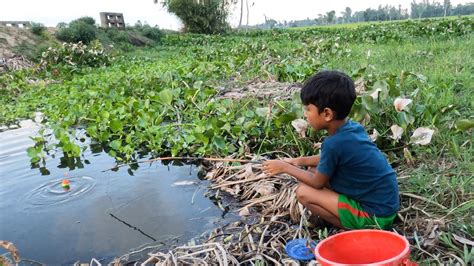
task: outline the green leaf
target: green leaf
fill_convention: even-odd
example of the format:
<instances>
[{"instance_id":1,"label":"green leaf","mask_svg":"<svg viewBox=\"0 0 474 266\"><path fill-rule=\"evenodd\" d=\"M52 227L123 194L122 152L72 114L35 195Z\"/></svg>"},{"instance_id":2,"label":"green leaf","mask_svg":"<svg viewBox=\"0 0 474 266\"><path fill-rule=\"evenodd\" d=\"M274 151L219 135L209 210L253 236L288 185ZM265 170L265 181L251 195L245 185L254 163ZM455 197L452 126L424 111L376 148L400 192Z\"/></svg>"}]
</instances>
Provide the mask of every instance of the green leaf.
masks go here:
<instances>
[{"instance_id":1,"label":"green leaf","mask_svg":"<svg viewBox=\"0 0 474 266\"><path fill-rule=\"evenodd\" d=\"M275 120L275 124L278 126L284 125L296 119L296 113L294 112L288 112L290 113L286 113L280 116Z\"/></svg>"},{"instance_id":2,"label":"green leaf","mask_svg":"<svg viewBox=\"0 0 474 266\"><path fill-rule=\"evenodd\" d=\"M57 139L61 141L67 140L69 139L67 133L67 131L61 127L59 127L54 130L54 134L56 138Z\"/></svg>"},{"instance_id":3,"label":"green leaf","mask_svg":"<svg viewBox=\"0 0 474 266\"><path fill-rule=\"evenodd\" d=\"M97 132L98 130L96 125L91 125L87 127L86 131L88 135L92 137L96 137L97 136Z\"/></svg>"},{"instance_id":4,"label":"green leaf","mask_svg":"<svg viewBox=\"0 0 474 266\"><path fill-rule=\"evenodd\" d=\"M71 143L71 154L75 157L79 157L81 153L81 151L80 146L79 146L75 144Z\"/></svg>"},{"instance_id":5,"label":"green leaf","mask_svg":"<svg viewBox=\"0 0 474 266\"><path fill-rule=\"evenodd\" d=\"M226 123L222 128L222 129L228 131L226 132L230 132L231 128L231 125L228 123Z\"/></svg>"},{"instance_id":6,"label":"green leaf","mask_svg":"<svg viewBox=\"0 0 474 266\"><path fill-rule=\"evenodd\" d=\"M192 135L186 135L185 134L184 139L186 142L187 143L191 143L195 141L197 139Z\"/></svg>"},{"instance_id":7,"label":"green leaf","mask_svg":"<svg viewBox=\"0 0 474 266\"><path fill-rule=\"evenodd\" d=\"M37 155L38 153L36 148L34 147L29 147L27 150L27 155L31 158L35 158L39 157Z\"/></svg>"},{"instance_id":8,"label":"green leaf","mask_svg":"<svg viewBox=\"0 0 474 266\"><path fill-rule=\"evenodd\" d=\"M117 155L117 153L113 150L111 150L107 153L112 157L116 157Z\"/></svg>"},{"instance_id":9,"label":"green leaf","mask_svg":"<svg viewBox=\"0 0 474 266\"><path fill-rule=\"evenodd\" d=\"M413 124L415 120L415 117L409 113L403 112L406 113L406 120L408 124Z\"/></svg>"},{"instance_id":10,"label":"green leaf","mask_svg":"<svg viewBox=\"0 0 474 266\"><path fill-rule=\"evenodd\" d=\"M231 133L236 134L240 134L242 130L242 126L238 125L234 125L231 130Z\"/></svg>"},{"instance_id":11,"label":"green leaf","mask_svg":"<svg viewBox=\"0 0 474 266\"><path fill-rule=\"evenodd\" d=\"M399 112L397 115L398 121L400 125L404 128L408 125L408 121L407 114L404 112Z\"/></svg>"},{"instance_id":12,"label":"green leaf","mask_svg":"<svg viewBox=\"0 0 474 266\"><path fill-rule=\"evenodd\" d=\"M354 105L351 110L351 114L350 115L352 119L359 122L363 120L366 114L367 113L365 108L364 108L362 104L357 104L359 105Z\"/></svg>"},{"instance_id":13,"label":"green leaf","mask_svg":"<svg viewBox=\"0 0 474 266\"><path fill-rule=\"evenodd\" d=\"M179 145L173 145L173 147L171 149L171 156L173 156L173 157L178 155L180 150L181 150L181 146Z\"/></svg>"},{"instance_id":14,"label":"green leaf","mask_svg":"<svg viewBox=\"0 0 474 266\"><path fill-rule=\"evenodd\" d=\"M131 144L132 142L132 137L131 136L133 135L129 134L126 136L125 142L128 144Z\"/></svg>"},{"instance_id":15,"label":"green leaf","mask_svg":"<svg viewBox=\"0 0 474 266\"><path fill-rule=\"evenodd\" d=\"M158 95L161 102L167 105L171 105L173 99L173 95L171 90L161 90Z\"/></svg>"},{"instance_id":16,"label":"green leaf","mask_svg":"<svg viewBox=\"0 0 474 266\"><path fill-rule=\"evenodd\" d=\"M109 147L110 147L115 150L119 150L121 146L121 140L116 140L112 141L109 145Z\"/></svg>"},{"instance_id":17,"label":"green leaf","mask_svg":"<svg viewBox=\"0 0 474 266\"><path fill-rule=\"evenodd\" d=\"M214 145L218 148L222 150L226 149L224 148L226 147L224 138L223 138L220 136L214 136L213 141Z\"/></svg>"},{"instance_id":18,"label":"green leaf","mask_svg":"<svg viewBox=\"0 0 474 266\"><path fill-rule=\"evenodd\" d=\"M110 115L109 112L105 111L101 112L101 114L102 118L107 119L111 116Z\"/></svg>"},{"instance_id":19,"label":"green leaf","mask_svg":"<svg viewBox=\"0 0 474 266\"><path fill-rule=\"evenodd\" d=\"M209 138L201 133L196 133L195 135L197 140L198 139L200 141L206 146L209 144Z\"/></svg>"},{"instance_id":20,"label":"green leaf","mask_svg":"<svg viewBox=\"0 0 474 266\"><path fill-rule=\"evenodd\" d=\"M469 129L474 127L474 120L472 119L462 119L457 121L456 120L455 127L460 131L465 131Z\"/></svg>"},{"instance_id":21,"label":"green leaf","mask_svg":"<svg viewBox=\"0 0 474 266\"><path fill-rule=\"evenodd\" d=\"M110 127L113 132L117 132L122 130L122 123L118 120L115 119L110 122Z\"/></svg>"},{"instance_id":22,"label":"green leaf","mask_svg":"<svg viewBox=\"0 0 474 266\"><path fill-rule=\"evenodd\" d=\"M366 96L368 95L360 97L362 98L362 104L367 111L373 111L375 108L374 99L370 96Z\"/></svg>"},{"instance_id":23,"label":"green leaf","mask_svg":"<svg viewBox=\"0 0 474 266\"><path fill-rule=\"evenodd\" d=\"M244 113L247 118L253 118L255 114L253 111L249 110L248 110Z\"/></svg>"},{"instance_id":24,"label":"green leaf","mask_svg":"<svg viewBox=\"0 0 474 266\"><path fill-rule=\"evenodd\" d=\"M148 116L142 116L144 117L140 117L138 120L138 126L144 128L146 128L148 125Z\"/></svg>"}]
</instances>

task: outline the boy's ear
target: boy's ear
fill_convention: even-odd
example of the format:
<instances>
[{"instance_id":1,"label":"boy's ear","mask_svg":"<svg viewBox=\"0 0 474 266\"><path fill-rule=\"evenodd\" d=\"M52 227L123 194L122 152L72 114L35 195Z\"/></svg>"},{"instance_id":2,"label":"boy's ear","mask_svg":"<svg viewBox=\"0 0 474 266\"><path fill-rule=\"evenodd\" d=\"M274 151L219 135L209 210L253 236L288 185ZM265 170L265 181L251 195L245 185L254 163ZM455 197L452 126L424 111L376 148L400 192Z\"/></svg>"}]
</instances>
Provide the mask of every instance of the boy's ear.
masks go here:
<instances>
[{"instance_id":1,"label":"boy's ear","mask_svg":"<svg viewBox=\"0 0 474 266\"><path fill-rule=\"evenodd\" d=\"M333 120L335 116L335 114L333 110L329 108L324 108L323 112L324 118L326 122L329 122Z\"/></svg>"}]
</instances>

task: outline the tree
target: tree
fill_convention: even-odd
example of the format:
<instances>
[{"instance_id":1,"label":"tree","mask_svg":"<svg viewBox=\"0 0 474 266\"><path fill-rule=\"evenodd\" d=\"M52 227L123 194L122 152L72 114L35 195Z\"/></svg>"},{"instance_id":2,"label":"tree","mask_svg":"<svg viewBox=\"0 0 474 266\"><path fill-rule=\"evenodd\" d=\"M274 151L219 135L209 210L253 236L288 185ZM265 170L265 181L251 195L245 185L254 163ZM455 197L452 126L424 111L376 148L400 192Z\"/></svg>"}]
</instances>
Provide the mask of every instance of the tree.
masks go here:
<instances>
[{"instance_id":1,"label":"tree","mask_svg":"<svg viewBox=\"0 0 474 266\"><path fill-rule=\"evenodd\" d=\"M356 11L352 17L353 19L353 21L357 22L364 21L364 15L365 11Z\"/></svg>"},{"instance_id":2,"label":"tree","mask_svg":"<svg viewBox=\"0 0 474 266\"><path fill-rule=\"evenodd\" d=\"M92 40L96 39L97 31L95 24L95 20L90 17L82 17L72 21L68 24L64 25L64 27L59 29L59 30L56 34L57 39L66 42L78 43L79 42L86 44L90 43Z\"/></svg>"},{"instance_id":3,"label":"tree","mask_svg":"<svg viewBox=\"0 0 474 266\"><path fill-rule=\"evenodd\" d=\"M413 0L412 4L411 2L411 18L419 17L417 18L420 19L421 19L422 15L424 18L424 14L429 4L429 0L424 0L420 3L416 3L416 0Z\"/></svg>"},{"instance_id":4,"label":"tree","mask_svg":"<svg viewBox=\"0 0 474 266\"><path fill-rule=\"evenodd\" d=\"M248 0L246 0L246 5L247 15L247 19L246 26L250 25L249 24L249 7ZM253 7L253 4L252 5Z\"/></svg>"},{"instance_id":5,"label":"tree","mask_svg":"<svg viewBox=\"0 0 474 266\"><path fill-rule=\"evenodd\" d=\"M268 28L273 29L278 23L277 21L269 17L267 17L264 13L265 21L264 28Z\"/></svg>"},{"instance_id":6,"label":"tree","mask_svg":"<svg viewBox=\"0 0 474 266\"><path fill-rule=\"evenodd\" d=\"M240 0L241 5L240 18L238 27L240 28L242 24L243 12L244 5L242 4L244 4L243 1L245 0Z\"/></svg>"},{"instance_id":7,"label":"tree","mask_svg":"<svg viewBox=\"0 0 474 266\"><path fill-rule=\"evenodd\" d=\"M451 15L457 15L455 16L464 15L470 15L474 14L474 2L470 2L463 5L464 4L459 4L454 8L451 11Z\"/></svg>"},{"instance_id":8,"label":"tree","mask_svg":"<svg viewBox=\"0 0 474 266\"><path fill-rule=\"evenodd\" d=\"M346 7L345 10L346 11L341 12L343 18L345 23L346 23L350 22L352 14L352 11L350 7Z\"/></svg>"},{"instance_id":9,"label":"tree","mask_svg":"<svg viewBox=\"0 0 474 266\"><path fill-rule=\"evenodd\" d=\"M322 14L318 14L318 20L320 23L321 24L325 23L324 22L324 16Z\"/></svg>"},{"instance_id":10,"label":"tree","mask_svg":"<svg viewBox=\"0 0 474 266\"><path fill-rule=\"evenodd\" d=\"M391 6L389 6L388 12L389 20L394 20L399 19L398 17L399 13L397 9L395 7Z\"/></svg>"},{"instance_id":11,"label":"tree","mask_svg":"<svg viewBox=\"0 0 474 266\"><path fill-rule=\"evenodd\" d=\"M445 18L448 14L449 15L451 7L451 5L450 0L444 0L444 16Z\"/></svg>"},{"instance_id":12,"label":"tree","mask_svg":"<svg viewBox=\"0 0 474 266\"><path fill-rule=\"evenodd\" d=\"M333 23L335 16L336 12L333 10L331 11L326 13L327 15L327 22L329 23Z\"/></svg>"},{"instance_id":13,"label":"tree","mask_svg":"<svg viewBox=\"0 0 474 266\"><path fill-rule=\"evenodd\" d=\"M210 34L220 33L226 31L229 27L227 20L229 12L230 6L237 3L237 0L161 0L162 5L167 8L168 12L175 14L184 24L184 29L186 32ZM154 0L155 4L159 2L159 0Z\"/></svg>"}]
</instances>

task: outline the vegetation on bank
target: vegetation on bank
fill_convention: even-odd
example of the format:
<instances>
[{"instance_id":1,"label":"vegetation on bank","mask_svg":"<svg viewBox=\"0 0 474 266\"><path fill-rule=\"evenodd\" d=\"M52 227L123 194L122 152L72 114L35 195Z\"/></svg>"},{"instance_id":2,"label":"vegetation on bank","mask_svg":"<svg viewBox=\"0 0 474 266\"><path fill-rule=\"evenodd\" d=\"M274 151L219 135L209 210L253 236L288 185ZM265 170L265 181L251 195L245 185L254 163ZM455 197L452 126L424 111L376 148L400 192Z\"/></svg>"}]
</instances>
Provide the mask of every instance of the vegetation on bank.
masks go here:
<instances>
[{"instance_id":1,"label":"vegetation on bank","mask_svg":"<svg viewBox=\"0 0 474 266\"><path fill-rule=\"evenodd\" d=\"M163 35L159 29L146 24L145 25L139 22L133 26L129 26L124 29L110 28L105 28L97 27L94 19L90 17L83 17L72 21L68 24L62 23L58 26L58 30L55 35L58 40L63 42L76 43L81 42L84 44L88 44L95 40L100 41L102 45L106 46L113 45L122 50L130 50L134 46L152 46L159 44L160 40Z\"/></svg>"},{"instance_id":2,"label":"vegetation on bank","mask_svg":"<svg viewBox=\"0 0 474 266\"><path fill-rule=\"evenodd\" d=\"M26 29L12 29L0 27L0 32L4 32L15 39L12 46L6 40L4 45L0 38L0 48L5 49L6 55L0 54L0 56L9 58L10 54L22 55L35 62L39 62L43 53L50 47L59 49L63 43L81 43L87 45L93 43L102 45L102 47L108 51L123 52L131 51L138 47L153 47L160 44L161 39L164 35L160 29L138 22L133 26L128 26L124 29L98 27L95 20L91 17L82 17L67 23L59 23L56 28L48 28L40 23L32 23L31 27ZM17 36L19 35L27 36L27 38Z\"/></svg>"},{"instance_id":3,"label":"vegetation on bank","mask_svg":"<svg viewBox=\"0 0 474 266\"><path fill-rule=\"evenodd\" d=\"M433 231L436 235L434 243L418 237L415 225L406 229L406 234L414 237L417 259L434 262L449 260L448 252L468 264L474 260L474 248L465 240L474 234L472 211L474 205L472 167L473 150L472 133L474 104L472 71L474 60L469 48L474 46L474 19L469 17L455 20L432 20L372 25L354 28L256 31L241 32L217 36L199 35L169 35L163 38L161 46L111 58L97 43L86 46L78 44L50 50L43 54L41 67L0 75L0 123L5 124L33 116L37 110L45 114L44 124L53 130L51 135L46 131L34 138L36 145L27 150L33 164L45 164L46 153L58 150L71 157L81 161L81 151L88 148L78 134L83 131L118 161L137 161L137 152L148 152L155 156L173 155L244 156L249 153L258 154L281 150L292 156L315 154L314 144L320 142L322 136L307 129L305 138L293 129L291 122L302 117L302 107L298 98L254 98L228 99L220 96L229 87L245 87L252 83L281 82L300 83L320 69L340 69L350 74L357 82L359 95L351 114L351 118L362 122L399 173L402 192L421 197L429 202L423 209L429 219L444 222ZM420 127L429 130L420 138L415 134ZM402 215L413 216L420 212L406 212ZM394 106L404 100L406 104Z\"/></svg>"}]
</instances>

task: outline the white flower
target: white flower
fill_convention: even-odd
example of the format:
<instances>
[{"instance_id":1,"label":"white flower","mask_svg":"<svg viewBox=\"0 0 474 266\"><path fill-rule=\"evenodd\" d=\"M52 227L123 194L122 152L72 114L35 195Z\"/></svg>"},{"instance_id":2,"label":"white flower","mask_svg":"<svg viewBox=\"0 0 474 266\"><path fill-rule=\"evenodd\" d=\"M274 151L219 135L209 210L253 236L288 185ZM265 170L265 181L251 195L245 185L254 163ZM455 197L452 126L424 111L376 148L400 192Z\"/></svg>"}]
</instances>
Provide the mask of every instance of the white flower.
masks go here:
<instances>
[{"instance_id":1,"label":"white flower","mask_svg":"<svg viewBox=\"0 0 474 266\"><path fill-rule=\"evenodd\" d=\"M379 132L375 129L374 129L372 134L370 135L369 136L373 143L374 142L377 140L377 139L379 135Z\"/></svg>"},{"instance_id":2,"label":"white flower","mask_svg":"<svg viewBox=\"0 0 474 266\"><path fill-rule=\"evenodd\" d=\"M296 130L300 135L302 138L306 137L306 131L308 127L308 123L305 120L301 119L296 119L291 122L291 124Z\"/></svg>"},{"instance_id":3,"label":"white flower","mask_svg":"<svg viewBox=\"0 0 474 266\"><path fill-rule=\"evenodd\" d=\"M378 87L375 91L370 94L370 95L374 100L378 99L379 92L383 91L379 88Z\"/></svg>"},{"instance_id":4,"label":"white flower","mask_svg":"<svg viewBox=\"0 0 474 266\"><path fill-rule=\"evenodd\" d=\"M431 141L432 136L434 132L434 130L428 128L422 127L416 129L411 137L411 142L415 144L424 145L428 145Z\"/></svg>"},{"instance_id":5,"label":"white flower","mask_svg":"<svg viewBox=\"0 0 474 266\"><path fill-rule=\"evenodd\" d=\"M404 129L401 127L397 125L392 125L390 128L392 132L392 136L389 138L391 138L397 141L401 139Z\"/></svg>"},{"instance_id":6,"label":"white flower","mask_svg":"<svg viewBox=\"0 0 474 266\"><path fill-rule=\"evenodd\" d=\"M397 112L400 112L404 110L412 101L411 99L405 98L399 98L399 97L394 100L394 105Z\"/></svg>"}]
</instances>

